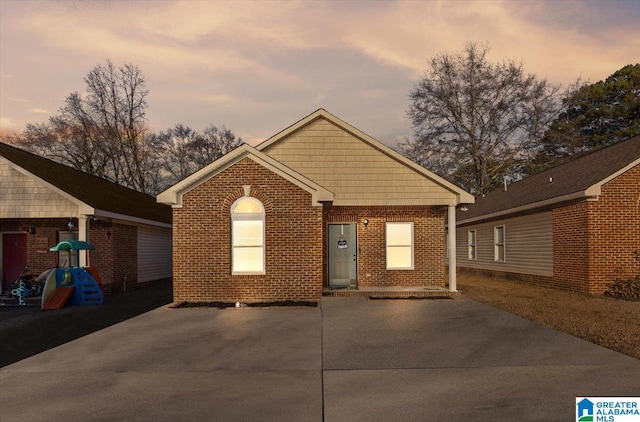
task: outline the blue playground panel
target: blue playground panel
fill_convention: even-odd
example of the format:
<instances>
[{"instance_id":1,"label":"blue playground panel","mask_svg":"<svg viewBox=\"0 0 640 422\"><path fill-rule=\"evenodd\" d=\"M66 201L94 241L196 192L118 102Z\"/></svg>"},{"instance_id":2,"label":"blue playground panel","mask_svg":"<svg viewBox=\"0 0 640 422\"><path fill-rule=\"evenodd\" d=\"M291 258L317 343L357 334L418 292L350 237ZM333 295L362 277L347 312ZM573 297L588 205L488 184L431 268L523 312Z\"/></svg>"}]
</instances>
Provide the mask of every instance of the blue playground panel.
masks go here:
<instances>
[{"instance_id":1,"label":"blue playground panel","mask_svg":"<svg viewBox=\"0 0 640 422\"><path fill-rule=\"evenodd\" d=\"M66 269L56 269L56 288L66 286L74 286L74 293L66 304L70 306L77 305L82 306L87 305L104 304L104 297L99 285L93 277L88 272L81 268L68 268Z\"/></svg>"}]
</instances>

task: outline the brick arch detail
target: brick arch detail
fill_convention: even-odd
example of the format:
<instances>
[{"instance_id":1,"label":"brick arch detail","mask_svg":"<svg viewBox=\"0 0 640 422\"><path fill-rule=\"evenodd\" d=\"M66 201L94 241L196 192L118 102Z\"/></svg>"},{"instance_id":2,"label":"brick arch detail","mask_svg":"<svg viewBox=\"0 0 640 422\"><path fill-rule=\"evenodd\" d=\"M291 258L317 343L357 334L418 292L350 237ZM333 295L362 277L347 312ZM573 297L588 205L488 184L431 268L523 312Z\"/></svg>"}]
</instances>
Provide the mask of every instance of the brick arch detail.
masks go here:
<instances>
[{"instance_id":1,"label":"brick arch detail","mask_svg":"<svg viewBox=\"0 0 640 422\"><path fill-rule=\"evenodd\" d=\"M222 203L222 213L226 212L229 216L231 206L236 200L242 197L246 197L245 193L244 188L239 188L230 193L225 199ZM267 195L258 188L252 187L249 196L259 200L262 204L264 208L266 213L273 211L273 205L271 200L267 196Z\"/></svg>"}]
</instances>

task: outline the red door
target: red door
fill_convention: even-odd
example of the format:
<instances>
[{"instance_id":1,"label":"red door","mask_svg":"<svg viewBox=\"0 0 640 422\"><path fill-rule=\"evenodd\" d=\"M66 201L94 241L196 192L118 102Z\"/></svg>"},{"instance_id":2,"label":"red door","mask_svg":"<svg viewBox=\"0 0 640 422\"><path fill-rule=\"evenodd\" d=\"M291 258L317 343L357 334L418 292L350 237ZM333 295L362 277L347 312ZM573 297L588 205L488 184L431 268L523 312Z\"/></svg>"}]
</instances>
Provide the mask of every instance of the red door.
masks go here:
<instances>
[{"instance_id":1,"label":"red door","mask_svg":"<svg viewBox=\"0 0 640 422\"><path fill-rule=\"evenodd\" d=\"M21 233L19 234L3 234L2 237L2 292L4 292L8 285L16 281L27 264L27 235Z\"/></svg>"}]
</instances>

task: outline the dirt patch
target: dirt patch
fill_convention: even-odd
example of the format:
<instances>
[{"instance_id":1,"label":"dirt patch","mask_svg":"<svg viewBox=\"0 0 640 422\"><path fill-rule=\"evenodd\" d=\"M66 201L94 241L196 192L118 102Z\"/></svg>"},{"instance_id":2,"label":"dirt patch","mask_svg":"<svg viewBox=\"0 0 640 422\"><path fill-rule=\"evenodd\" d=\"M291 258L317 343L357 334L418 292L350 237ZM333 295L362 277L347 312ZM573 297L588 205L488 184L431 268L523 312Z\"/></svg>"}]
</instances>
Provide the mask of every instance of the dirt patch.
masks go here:
<instances>
[{"instance_id":1,"label":"dirt patch","mask_svg":"<svg viewBox=\"0 0 640 422\"><path fill-rule=\"evenodd\" d=\"M459 289L463 295L470 298L552 328L635 358L640 358L640 302L627 301L603 296L595 296L528 284L511 280L473 275L461 274L458 278Z\"/></svg>"}]
</instances>

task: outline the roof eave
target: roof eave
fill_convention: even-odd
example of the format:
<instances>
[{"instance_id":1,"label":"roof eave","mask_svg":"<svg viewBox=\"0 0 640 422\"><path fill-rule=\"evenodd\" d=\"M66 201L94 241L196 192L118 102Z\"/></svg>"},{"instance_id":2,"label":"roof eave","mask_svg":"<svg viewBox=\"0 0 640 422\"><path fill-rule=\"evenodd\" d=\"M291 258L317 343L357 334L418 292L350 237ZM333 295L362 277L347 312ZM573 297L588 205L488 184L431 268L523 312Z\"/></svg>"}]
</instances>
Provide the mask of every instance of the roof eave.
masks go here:
<instances>
[{"instance_id":1,"label":"roof eave","mask_svg":"<svg viewBox=\"0 0 640 422\"><path fill-rule=\"evenodd\" d=\"M270 170L294 184L312 194L313 205L320 206L324 202L331 202L334 198L334 194L330 191L291 169L265 154L246 144L243 145L230 152L187 178L161 193L157 197L158 202L170 205L175 208L182 208L182 199L183 195L221 172L225 170L244 158L248 158L260 165Z\"/></svg>"},{"instance_id":2,"label":"roof eave","mask_svg":"<svg viewBox=\"0 0 640 422\"><path fill-rule=\"evenodd\" d=\"M92 215L96 217L101 217L113 219L131 223L140 224L159 227L167 228L171 228L173 224L143 218L126 215L109 211L96 209L90 214L82 214L87 215Z\"/></svg>"},{"instance_id":3,"label":"roof eave","mask_svg":"<svg viewBox=\"0 0 640 422\"><path fill-rule=\"evenodd\" d=\"M464 225L477 222L494 219L517 213L529 212L554 205L573 201L582 199L595 198L600 194L599 190L586 190L552 198L545 200L523 205L518 207L511 208L477 216L457 221L456 225Z\"/></svg>"}]
</instances>

